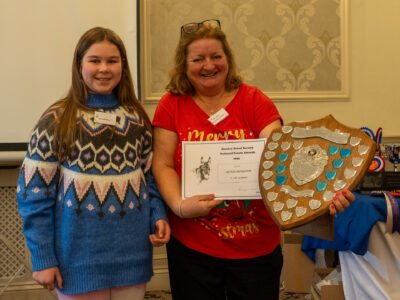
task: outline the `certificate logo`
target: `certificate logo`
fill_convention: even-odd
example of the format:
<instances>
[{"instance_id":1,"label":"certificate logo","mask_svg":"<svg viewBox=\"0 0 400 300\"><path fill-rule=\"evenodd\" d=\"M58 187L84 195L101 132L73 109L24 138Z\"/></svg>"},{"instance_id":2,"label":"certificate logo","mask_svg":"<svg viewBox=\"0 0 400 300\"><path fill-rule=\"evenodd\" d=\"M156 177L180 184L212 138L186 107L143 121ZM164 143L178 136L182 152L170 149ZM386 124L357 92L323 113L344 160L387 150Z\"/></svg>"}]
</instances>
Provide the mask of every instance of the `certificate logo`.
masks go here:
<instances>
[{"instance_id":1,"label":"certificate logo","mask_svg":"<svg viewBox=\"0 0 400 300\"><path fill-rule=\"evenodd\" d=\"M200 164L194 171L200 183L203 181L208 180L210 176L211 166L210 168L211 161L211 157L208 157L208 159L206 161L203 156L200 159Z\"/></svg>"}]
</instances>

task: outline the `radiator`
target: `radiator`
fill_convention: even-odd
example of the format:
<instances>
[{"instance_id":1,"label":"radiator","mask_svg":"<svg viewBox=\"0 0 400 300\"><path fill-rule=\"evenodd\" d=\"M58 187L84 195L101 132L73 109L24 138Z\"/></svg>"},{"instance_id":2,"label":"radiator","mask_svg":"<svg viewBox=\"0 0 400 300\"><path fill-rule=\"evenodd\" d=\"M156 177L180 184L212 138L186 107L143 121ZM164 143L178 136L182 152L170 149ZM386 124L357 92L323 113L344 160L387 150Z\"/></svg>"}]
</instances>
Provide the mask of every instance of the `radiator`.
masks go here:
<instances>
[{"instance_id":1,"label":"radiator","mask_svg":"<svg viewBox=\"0 0 400 300\"><path fill-rule=\"evenodd\" d=\"M56 295L44 289L33 281L32 277L29 254L22 231L22 222L18 214L16 196L16 184L18 172L18 168L0 169L0 300L22 300L26 299L33 300L37 299L44 300L52 300L56 299Z\"/></svg>"}]
</instances>

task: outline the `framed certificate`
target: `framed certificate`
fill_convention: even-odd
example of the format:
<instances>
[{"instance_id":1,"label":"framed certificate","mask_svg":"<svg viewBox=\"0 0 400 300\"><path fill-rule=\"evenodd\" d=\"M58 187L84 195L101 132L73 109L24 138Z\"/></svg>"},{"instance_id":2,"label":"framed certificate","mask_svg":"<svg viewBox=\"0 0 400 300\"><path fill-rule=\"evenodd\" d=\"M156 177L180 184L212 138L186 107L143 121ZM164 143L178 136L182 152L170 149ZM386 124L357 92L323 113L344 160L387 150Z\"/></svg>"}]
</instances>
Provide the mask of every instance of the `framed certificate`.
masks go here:
<instances>
[{"instance_id":1,"label":"framed certificate","mask_svg":"<svg viewBox=\"0 0 400 300\"><path fill-rule=\"evenodd\" d=\"M214 193L216 198L231 200L252 199L261 199L261 194L259 188L259 168L261 156L266 143L266 139L251 139L247 140L232 140L197 142L182 142L182 197L185 198L196 195Z\"/></svg>"}]
</instances>

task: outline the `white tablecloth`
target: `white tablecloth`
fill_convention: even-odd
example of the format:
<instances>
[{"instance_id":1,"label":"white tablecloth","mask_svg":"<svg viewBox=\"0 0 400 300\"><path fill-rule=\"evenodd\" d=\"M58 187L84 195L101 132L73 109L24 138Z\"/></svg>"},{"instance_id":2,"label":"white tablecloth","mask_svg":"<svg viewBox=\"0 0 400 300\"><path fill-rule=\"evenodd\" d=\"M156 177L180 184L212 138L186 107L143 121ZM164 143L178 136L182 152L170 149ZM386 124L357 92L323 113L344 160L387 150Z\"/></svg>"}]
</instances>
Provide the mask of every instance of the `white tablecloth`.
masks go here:
<instances>
[{"instance_id":1,"label":"white tablecloth","mask_svg":"<svg viewBox=\"0 0 400 300\"><path fill-rule=\"evenodd\" d=\"M371 232L368 244L368 251L363 255L358 255L351 251L339 251L339 255L342 272L344 292L346 299L351 300L395 300L400 299L400 234L396 232L392 234L386 232L386 225L382 222L378 222L373 228Z\"/></svg>"}]
</instances>

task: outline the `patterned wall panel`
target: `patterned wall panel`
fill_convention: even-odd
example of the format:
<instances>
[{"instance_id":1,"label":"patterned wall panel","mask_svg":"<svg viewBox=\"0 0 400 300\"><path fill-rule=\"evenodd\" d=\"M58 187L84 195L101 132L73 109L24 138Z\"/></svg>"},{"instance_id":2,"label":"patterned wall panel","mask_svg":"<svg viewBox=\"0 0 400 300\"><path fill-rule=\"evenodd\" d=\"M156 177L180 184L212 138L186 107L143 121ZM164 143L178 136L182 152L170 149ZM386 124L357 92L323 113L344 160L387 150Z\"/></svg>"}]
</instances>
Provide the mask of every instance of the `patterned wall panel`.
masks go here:
<instances>
[{"instance_id":1,"label":"patterned wall panel","mask_svg":"<svg viewBox=\"0 0 400 300\"><path fill-rule=\"evenodd\" d=\"M164 91L175 48L179 38L181 25L190 22L196 22L214 18L219 19L234 51L236 59L242 75L247 83L257 86L274 99L303 99L342 100L348 98L347 31L347 0L184 0L141 0L139 9L141 29L141 50L140 54L141 72L141 96L146 101L158 100Z\"/></svg>"}]
</instances>

